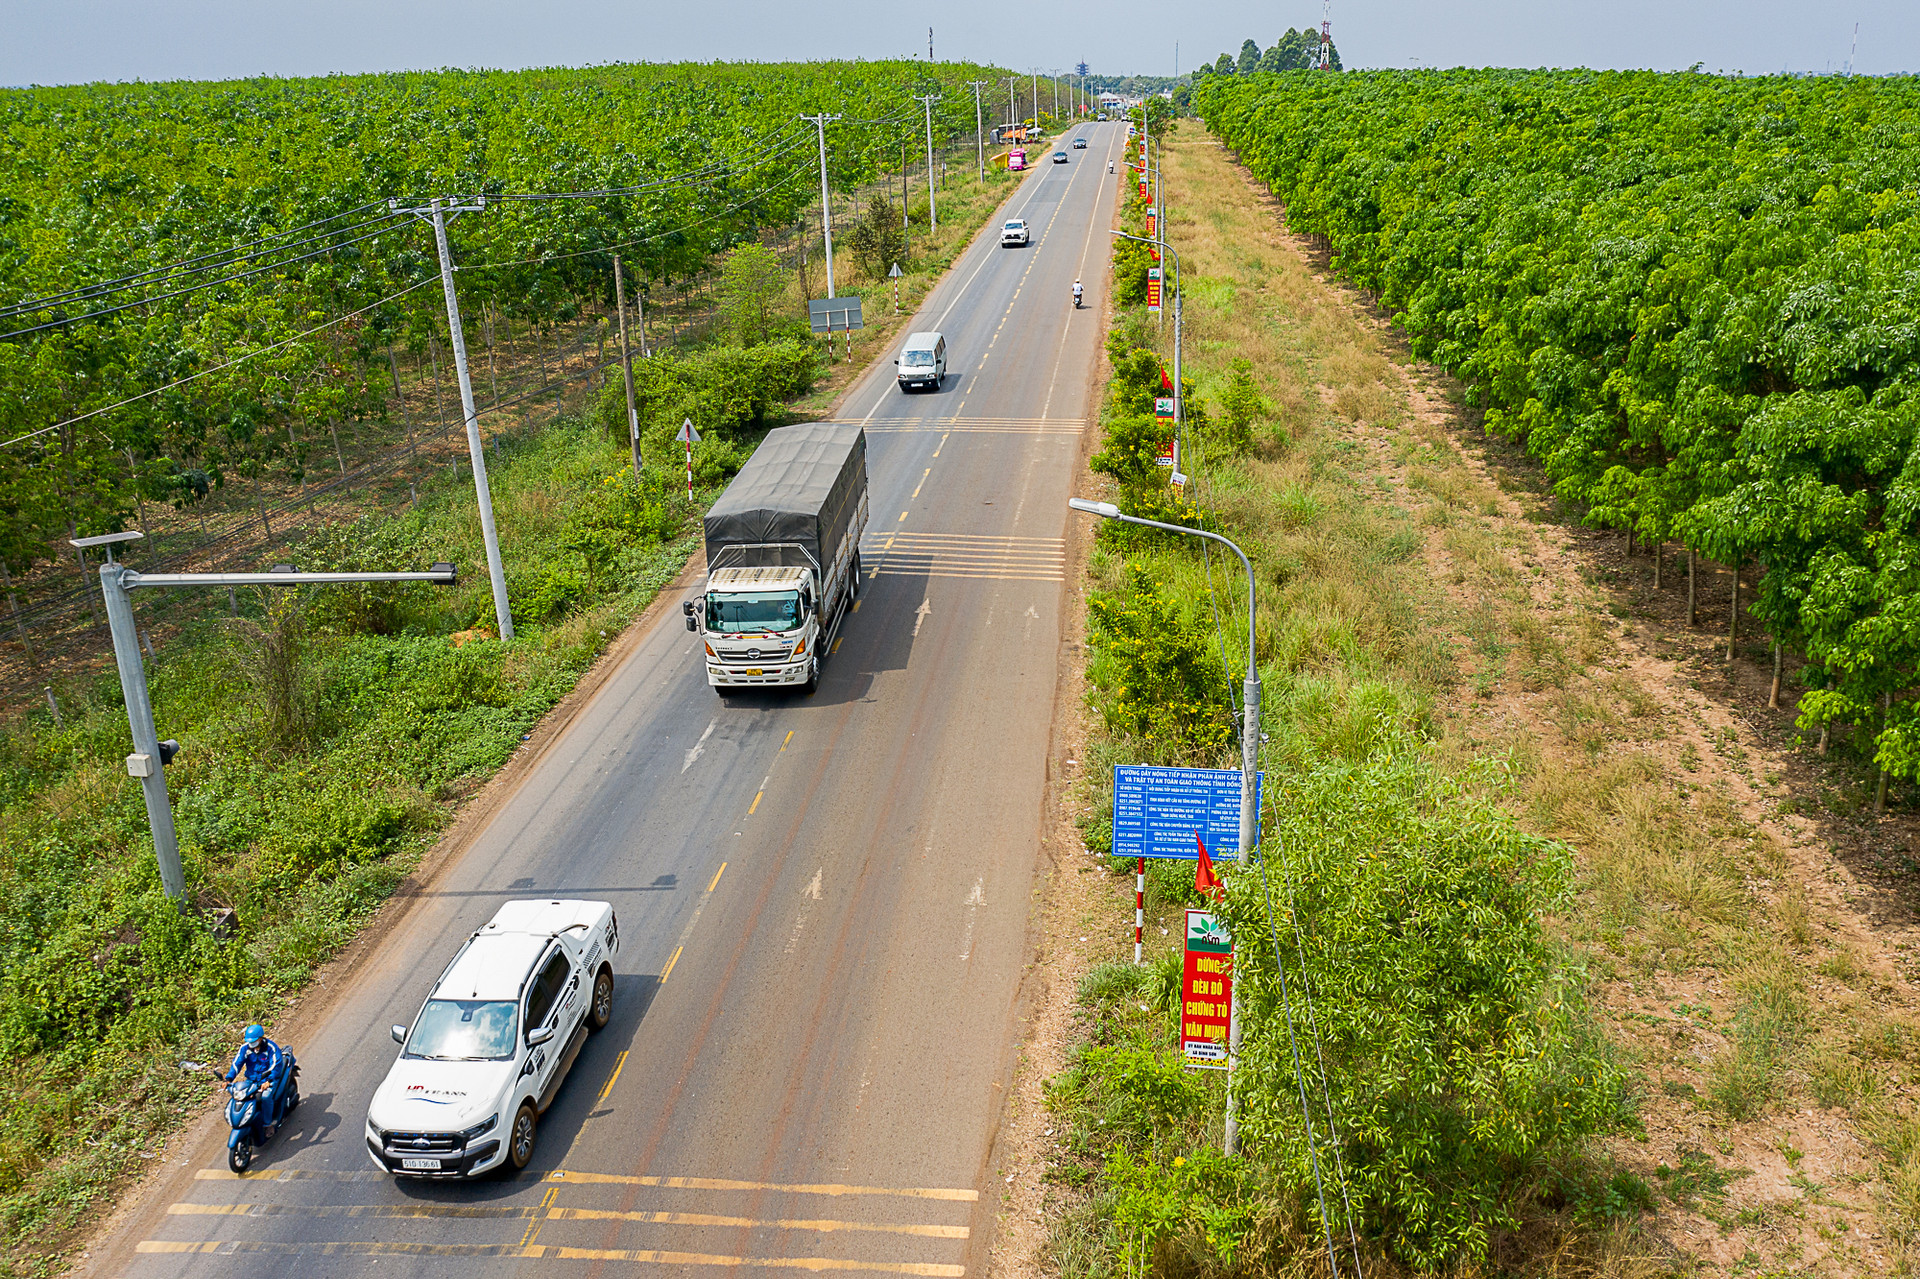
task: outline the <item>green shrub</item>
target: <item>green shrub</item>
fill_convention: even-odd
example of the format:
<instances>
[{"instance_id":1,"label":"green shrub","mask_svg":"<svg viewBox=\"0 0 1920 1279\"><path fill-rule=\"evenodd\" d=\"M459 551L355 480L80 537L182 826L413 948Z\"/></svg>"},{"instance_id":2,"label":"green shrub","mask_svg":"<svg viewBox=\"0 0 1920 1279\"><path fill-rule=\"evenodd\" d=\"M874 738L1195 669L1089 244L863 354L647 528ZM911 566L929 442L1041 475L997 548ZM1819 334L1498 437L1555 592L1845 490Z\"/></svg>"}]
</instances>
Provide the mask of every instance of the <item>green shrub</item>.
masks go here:
<instances>
[{"instance_id":1,"label":"green shrub","mask_svg":"<svg viewBox=\"0 0 1920 1279\"><path fill-rule=\"evenodd\" d=\"M1260 395L1253 379L1251 361L1237 357L1233 362L1230 378L1219 399L1221 419L1215 438L1231 455L1240 456L1250 451L1253 443L1253 425L1271 412L1271 408Z\"/></svg>"},{"instance_id":2,"label":"green shrub","mask_svg":"<svg viewBox=\"0 0 1920 1279\"><path fill-rule=\"evenodd\" d=\"M1093 697L1110 731L1155 740L1189 752L1217 751L1234 739L1234 723L1226 704L1225 677L1210 650L1208 632L1187 617L1140 566L1129 565L1125 587L1118 591L1097 594L1089 599L1090 636L1095 658L1089 672L1095 686Z\"/></svg>"},{"instance_id":3,"label":"green shrub","mask_svg":"<svg viewBox=\"0 0 1920 1279\"><path fill-rule=\"evenodd\" d=\"M1486 1258L1495 1232L1517 1227L1516 1209L1546 1161L1577 1156L1586 1138L1615 1124L1623 1106L1621 1076L1604 1050L1581 999L1581 974L1563 964L1541 932L1541 918L1567 890L1568 851L1517 830L1507 816L1432 769L1418 740L1389 725L1364 761L1323 763L1292 783L1266 843L1267 875L1234 876L1226 911L1240 945L1245 1034L1243 1130L1251 1147L1303 1196L1312 1190L1309 1154L1275 964L1275 948L1292 983L1293 1031L1305 1036L1303 985L1311 988L1324 1057L1302 1053L1310 1097L1329 1096L1361 1227L1406 1262L1431 1269L1476 1264ZM1315 1134L1327 1142L1323 1115Z\"/></svg>"}]
</instances>

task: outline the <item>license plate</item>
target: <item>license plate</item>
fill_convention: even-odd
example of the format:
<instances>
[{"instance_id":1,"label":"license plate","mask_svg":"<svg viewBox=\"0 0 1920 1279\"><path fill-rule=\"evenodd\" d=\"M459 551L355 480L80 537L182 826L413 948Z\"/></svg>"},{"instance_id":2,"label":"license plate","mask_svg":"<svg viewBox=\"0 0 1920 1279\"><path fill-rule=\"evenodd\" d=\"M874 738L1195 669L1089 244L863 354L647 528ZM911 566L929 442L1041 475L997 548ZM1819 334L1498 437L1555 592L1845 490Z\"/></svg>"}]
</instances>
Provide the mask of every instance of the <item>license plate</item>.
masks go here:
<instances>
[{"instance_id":1,"label":"license plate","mask_svg":"<svg viewBox=\"0 0 1920 1279\"><path fill-rule=\"evenodd\" d=\"M747 676L760 676L764 674L763 668L747 668L741 672Z\"/></svg>"},{"instance_id":2,"label":"license plate","mask_svg":"<svg viewBox=\"0 0 1920 1279\"><path fill-rule=\"evenodd\" d=\"M405 1158L401 1161L404 1169L430 1171L438 1171L442 1169L442 1161L437 1158Z\"/></svg>"}]
</instances>

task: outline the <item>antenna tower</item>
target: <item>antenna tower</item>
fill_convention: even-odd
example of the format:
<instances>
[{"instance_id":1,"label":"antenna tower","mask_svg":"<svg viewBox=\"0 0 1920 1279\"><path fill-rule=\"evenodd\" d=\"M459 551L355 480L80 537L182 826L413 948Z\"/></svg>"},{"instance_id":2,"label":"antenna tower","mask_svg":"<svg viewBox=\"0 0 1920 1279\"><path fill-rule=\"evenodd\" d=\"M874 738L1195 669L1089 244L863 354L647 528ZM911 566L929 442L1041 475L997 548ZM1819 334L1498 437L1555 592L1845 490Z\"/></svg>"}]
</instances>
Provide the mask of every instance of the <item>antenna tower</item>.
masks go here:
<instances>
[{"instance_id":1,"label":"antenna tower","mask_svg":"<svg viewBox=\"0 0 1920 1279\"><path fill-rule=\"evenodd\" d=\"M1323 7L1323 17L1319 56L1317 67L1321 70L1330 70L1332 49L1330 16L1331 0L1325 0Z\"/></svg>"}]
</instances>

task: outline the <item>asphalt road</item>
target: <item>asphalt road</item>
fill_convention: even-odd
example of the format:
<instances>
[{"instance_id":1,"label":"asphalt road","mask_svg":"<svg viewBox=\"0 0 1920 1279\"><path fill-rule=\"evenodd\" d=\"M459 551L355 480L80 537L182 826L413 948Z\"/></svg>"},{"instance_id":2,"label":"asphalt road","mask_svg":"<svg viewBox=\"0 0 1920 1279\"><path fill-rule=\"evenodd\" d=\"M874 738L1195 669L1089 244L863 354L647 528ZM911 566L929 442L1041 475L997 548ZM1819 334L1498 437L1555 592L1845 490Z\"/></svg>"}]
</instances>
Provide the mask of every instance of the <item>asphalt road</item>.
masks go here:
<instances>
[{"instance_id":1,"label":"asphalt road","mask_svg":"<svg viewBox=\"0 0 1920 1279\"><path fill-rule=\"evenodd\" d=\"M279 1028L302 1061L304 1104L246 1178L233 1178L212 1135L160 1178L88 1268L147 1279L187 1275L497 1275L563 1266L564 1273L844 1270L954 1278L981 1271L994 1201L991 1149L1015 1059L1057 667L1068 497L1096 346L1122 125L1081 125L1091 146L1026 178L1004 210L1036 227L1033 248L1001 250L992 232L961 258L913 325L946 333L951 376L939 392L902 395L884 358L845 400L842 419L867 425L871 498L860 606L843 620L817 695L715 695L675 608L663 615L456 863L448 865L314 1024ZM385 1028L411 1019L445 960L504 900L532 896L603 898L616 904L623 932L614 1021L586 1047L540 1128L534 1164L522 1177L467 1184L401 1183L374 1170L362 1144L366 1104L396 1053ZM1088 310L1070 309L1074 278L1087 283Z\"/></svg>"}]
</instances>

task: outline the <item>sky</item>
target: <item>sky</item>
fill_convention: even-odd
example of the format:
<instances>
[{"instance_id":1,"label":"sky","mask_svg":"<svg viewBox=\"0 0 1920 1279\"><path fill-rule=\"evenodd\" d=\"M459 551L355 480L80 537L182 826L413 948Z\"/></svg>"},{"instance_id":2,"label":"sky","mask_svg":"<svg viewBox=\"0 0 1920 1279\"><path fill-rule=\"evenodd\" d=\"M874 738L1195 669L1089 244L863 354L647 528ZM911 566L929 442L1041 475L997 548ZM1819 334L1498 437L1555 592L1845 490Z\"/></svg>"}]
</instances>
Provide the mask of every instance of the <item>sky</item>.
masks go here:
<instances>
[{"instance_id":1,"label":"sky","mask_svg":"<svg viewBox=\"0 0 1920 1279\"><path fill-rule=\"evenodd\" d=\"M1082 59L1106 74L1169 74L1186 70L1252 37L1269 46L1287 26L1317 27L1320 3L1216 0L1192 8L1138 0L1067 0L1018 6L850 0L826 6L783 0L731 0L722 8L654 0L244 0L0 0L0 85L59 84L99 80L209 79L451 67L525 67L635 61L925 57L928 24L933 25L936 57L1063 70ZM1466 0L1444 6L1421 0L1334 1L1333 34L1347 67L1575 66L1813 73L1843 70L1858 23L1857 74L1920 70L1920 0L1856 0L1852 4L1773 0Z\"/></svg>"}]
</instances>

